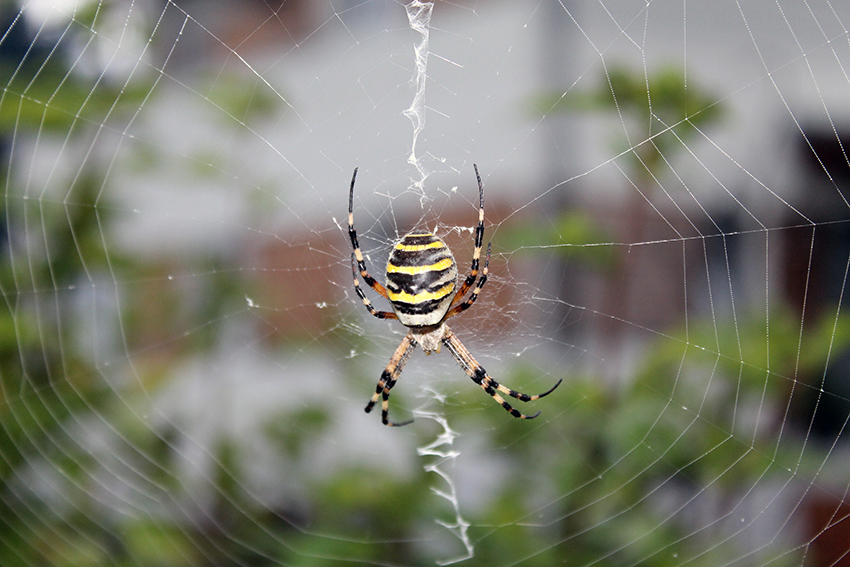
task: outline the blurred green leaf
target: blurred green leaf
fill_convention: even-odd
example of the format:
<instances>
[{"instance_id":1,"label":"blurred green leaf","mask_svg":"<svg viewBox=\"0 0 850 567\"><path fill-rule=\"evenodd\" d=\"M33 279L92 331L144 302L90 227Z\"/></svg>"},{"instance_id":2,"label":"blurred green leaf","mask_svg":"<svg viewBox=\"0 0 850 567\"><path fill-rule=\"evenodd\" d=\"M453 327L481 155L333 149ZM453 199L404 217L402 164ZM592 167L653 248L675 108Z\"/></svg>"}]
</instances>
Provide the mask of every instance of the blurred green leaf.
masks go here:
<instances>
[{"instance_id":1,"label":"blurred green leaf","mask_svg":"<svg viewBox=\"0 0 850 567\"><path fill-rule=\"evenodd\" d=\"M27 65L17 68L7 64L0 64L0 84L6 85L0 108L0 135L8 135L24 129L43 131L68 132L73 127L90 127L104 124L109 114L116 109L120 110L125 105L137 106L150 91L151 85L147 82L135 81L126 86L112 86L107 83L84 79L72 74L60 65L49 62L42 67Z\"/></svg>"},{"instance_id":2,"label":"blurred green leaf","mask_svg":"<svg viewBox=\"0 0 850 567\"><path fill-rule=\"evenodd\" d=\"M593 216L581 209L568 209L556 216L554 223L515 222L503 224L494 239L496 248L503 250L516 250L526 254L532 254L539 250L550 252L553 248L565 259L580 262L599 269L609 266L612 259L609 246L604 245L611 241L596 223Z\"/></svg>"},{"instance_id":3,"label":"blurred green leaf","mask_svg":"<svg viewBox=\"0 0 850 567\"><path fill-rule=\"evenodd\" d=\"M659 175L660 169L671 156L702 129L717 122L724 112L721 101L702 87L691 77L687 78L679 66L665 66L646 77L642 68L634 69L624 64L610 65L594 89L586 91L572 91L565 93L543 93L532 103L536 109L544 114L570 112L601 112L618 115L629 132L629 148L620 144L616 151L628 150L633 159L631 178L636 180Z\"/></svg>"}]
</instances>

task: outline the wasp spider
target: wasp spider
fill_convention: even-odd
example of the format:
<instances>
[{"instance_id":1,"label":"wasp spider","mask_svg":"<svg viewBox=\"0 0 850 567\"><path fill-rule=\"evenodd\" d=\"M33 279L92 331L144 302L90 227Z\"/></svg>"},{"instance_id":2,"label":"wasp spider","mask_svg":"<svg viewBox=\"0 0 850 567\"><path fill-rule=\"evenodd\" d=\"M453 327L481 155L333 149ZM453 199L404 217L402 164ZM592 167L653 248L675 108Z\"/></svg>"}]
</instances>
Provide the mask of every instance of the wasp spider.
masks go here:
<instances>
[{"instance_id":1,"label":"wasp spider","mask_svg":"<svg viewBox=\"0 0 850 567\"><path fill-rule=\"evenodd\" d=\"M457 266L450 250L440 238L429 232L412 232L403 237L392 249L386 269L386 286L379 284L368 272L358 241L353 218L353 198L357 167L352 177L349 198L348 230L353 250L351 259L355 290L365 306L372 315L381 319L397 319L409 330L382 373L375 392L365 409L368 414L382 397L382 423L389 426L407 425L410 421L395 423L388 420L390 391L396 383L403 368L417 345L421 346L425 353L439 352L442 344L446 347L469 377L515 418L531 419L540 414L524 415L509 404L499 393L527 402L541 398L556 390L561 380L543 394L531 396L506 387L490 377L444 322L469 308L475 303L487 279L490 254L489 244L479 280L479 264L484 232L484 205L483 186L477 168L474 164L479 190L479 211L471 269L463 284L456 290ZM365 294L358 281L358 272L365 282L380 295L389 300L393 312L376 310ZM475 285L468 298L463 297Z\"/></svg>"}]
</instances>

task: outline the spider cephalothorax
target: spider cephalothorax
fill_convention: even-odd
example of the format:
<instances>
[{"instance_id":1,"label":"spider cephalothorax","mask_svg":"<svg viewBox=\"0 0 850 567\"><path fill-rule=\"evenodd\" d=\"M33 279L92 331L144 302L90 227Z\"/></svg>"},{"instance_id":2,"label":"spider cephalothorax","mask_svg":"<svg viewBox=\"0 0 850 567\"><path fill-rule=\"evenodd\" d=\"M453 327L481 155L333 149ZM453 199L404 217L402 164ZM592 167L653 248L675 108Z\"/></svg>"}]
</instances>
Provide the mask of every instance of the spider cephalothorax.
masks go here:
<instances>
[{"instance_id":1,"label":"spider cephalothorax","mask_svg":"<svg viewBox=\"0 0 850 567\"><path fill-rule=\"evenodd\" d=\"M479 215L475 238L475 245L470 272L460 287L456 289L458 271L452 252L440 238L429 232L412 232L404 236L394 247L389 258L386 271L386 286L381 285L367 271L364 258L359 245L353 219L353 197L357 168L352 176L349 198L348 230L353 249L352 262L355 290L371 314L380 319L397 319L410 329L381 375L374 394L365 409L368 414L382 396L382 423L391 426L405 425L411 422L393 423L388 420L389 394L416 345L420 346L426 354L439 351L444 344L466 373L515 418L530 419L540 414L525 415L511 406L499 393L507 395L524 402L535 400L548 395L560 384L561 379L550 389L542 394L530 396L505 387L489 376L444 322L473 305L487 280L490 255L490 244L479 279L479 267L484 231L484 204L483 185L477 168L474 164L479 191ZM365 282L380 295L390 301L393 312L377 311L359 285L358 272ZM475 285L467 299L462 298Z\"/></svg>"}]
</instances>

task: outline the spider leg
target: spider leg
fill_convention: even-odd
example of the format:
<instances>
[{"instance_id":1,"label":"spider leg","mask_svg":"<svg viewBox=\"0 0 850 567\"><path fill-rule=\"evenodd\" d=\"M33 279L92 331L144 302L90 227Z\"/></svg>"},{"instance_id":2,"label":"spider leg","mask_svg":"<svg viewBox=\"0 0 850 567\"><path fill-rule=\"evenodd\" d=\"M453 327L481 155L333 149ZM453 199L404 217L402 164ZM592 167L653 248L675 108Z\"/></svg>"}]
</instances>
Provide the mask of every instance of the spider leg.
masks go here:
<instances>
[{"instance_id":1,"label":"spider leg","mask_svg":"<svg viewBox=\"0 0 850 567\"><path fill-rule=\"evenodd\" d=\"M363 255L358 240L353 218L353 198L355 181L358 168L355 168L352 178L350 188L349 202L348 229L350 239L359 272L365 282L384 298L388 298L388 294L384 286L379 283L368 273ZM360 293L361 298L364 298L364 294Z\"/></svg>"},{"instance_id":2,"label":"spider leg","mask_svg":"<svg viewBox=\"0 0 850 567\"><path fill-rule=\"evenodd\" d=\"M389 400L390 390L394 387L403 368L410 357L416 345L416 343L411 333L408 333L392 356L387 366L383 372L378 382L376 390L371 399L365 408L365 412L369 413L380 398L382 398L382 424L389 426L403 426L412 422L412 419L404 422L395 423L388 420Z\"/></svg>"},{"instance_id":3,"label":"spider leg","mask_svg":"<svg viewBox=\"0 0 850 567\"><path fill-rule=\"evenodd\" d=\"M478 298L480 292L487 280L491 249L489 242L481 277L469 298L464 302L454 305L448 312L445 319L452 317L464 311L472 306Z\"/></svg>"},{"instance_id":4,"label":"spider leg","mask_svg":"<svg viewBox=\"0 0 850 567\"><path fill-rule=\"evenodd\" d=\"M480 256L483 242L484 226L484 202L483 185L478 170L477 165L473 164L475 170L479 191L479 219L475 236L475 247L473 253L473 258L470 272L456 293L452 301L452 305L459 302L474 283L478 276Z\"/></svg>"},{"instance_id":5,"label":"spider leg","mask_svg":"<svg viewBox=\"0 0 850 567\"><path fill-rule=\"evenodd\" d=\"M525 415L514 408L497 392L507 395L524 402L536 400L549 394L560 385L561 379L549 390L541 394L531 396L508 388L500 384L487 374L486 370L478 363L455 335L447 327L443 342L462 368L469 376L476 383L498 403L515 418L532 419L538 416L540 412L530 415Z\"/></svg>"},{"instance_id":6,"label":"spider leg","mask_svg":"<svg viewBox=\"0 0 850 567\"><path fill-rule=\"evenodd\" d=\"M357 264L355 254L352 254L352 270L355 289L358 295L366 307L372 315L380 319L397 319L395 312L381 311L376 310L369 300L360 286L357 276Z\"/></svg>"}]
</instances>

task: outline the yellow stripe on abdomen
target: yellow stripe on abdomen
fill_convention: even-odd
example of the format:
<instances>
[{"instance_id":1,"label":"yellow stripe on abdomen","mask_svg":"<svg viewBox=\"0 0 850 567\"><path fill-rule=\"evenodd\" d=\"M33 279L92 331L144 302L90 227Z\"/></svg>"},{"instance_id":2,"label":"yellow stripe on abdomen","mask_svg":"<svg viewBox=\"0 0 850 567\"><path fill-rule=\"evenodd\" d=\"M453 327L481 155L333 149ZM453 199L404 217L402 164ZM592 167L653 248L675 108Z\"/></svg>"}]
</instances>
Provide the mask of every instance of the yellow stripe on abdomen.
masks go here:
<instances>
[{"instance_id":1,"label":"yellow stripe on abdomen","mask_svg":"<svg viewBox=\"0 0 850 567\"><path fill-rule=\"evenodd\" d=\"M413 244L413 245L401 243L397 244L395 247L396 250L407 252L414 252L426 250L430 249L434 249L445 248L445 244L440 240L436 240L425 244ZM421 236L427 236L426 234Z\"/></svg>"},{"instance_id":2,"label":"yellow stripe on abdomen","mask_svg":"<svg viewBox=\"0 0 850 567\"><path fill-rule=\"evenodd\" d=\"M420 274L425 272L446 270L454 264L452 257L447 257L435 263L421 266L398 266L392 263L387 264L387 273L414 274Z\"/></svg>"},{"instance_id":3,"label":"yellow stripe on abdomen","mask_svg":"<svg viewBox=\"0 0 850 567\"><path fill-rule=\"evenodd\" d=\"M441 300L453 292L455 286L455 282L450 282L436 291L424 291L414 294L409 293L405 291L395 292L387 289L390 302L397 302L411 304L418 304L429 301Z\"/></svg>"}]
</instances>

